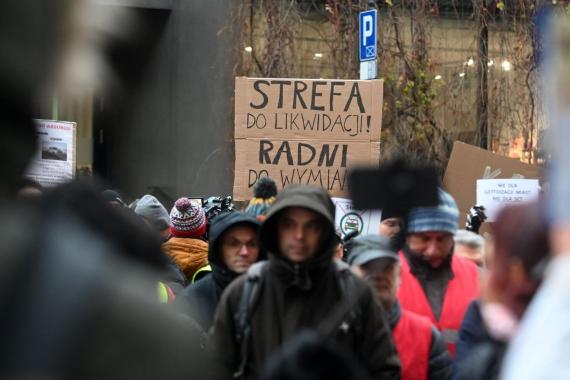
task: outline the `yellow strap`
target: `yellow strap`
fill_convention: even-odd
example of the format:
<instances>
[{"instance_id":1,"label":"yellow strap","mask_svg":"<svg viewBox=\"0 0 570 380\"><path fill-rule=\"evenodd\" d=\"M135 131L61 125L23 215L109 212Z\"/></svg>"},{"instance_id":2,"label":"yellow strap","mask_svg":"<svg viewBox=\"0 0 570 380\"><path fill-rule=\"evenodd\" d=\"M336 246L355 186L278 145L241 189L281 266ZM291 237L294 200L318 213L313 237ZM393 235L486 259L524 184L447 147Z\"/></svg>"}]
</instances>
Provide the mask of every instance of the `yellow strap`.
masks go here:
<instances>
[{"instance_id":1,"label":"yellow strap","mask_svg":"<svg viewBox=\"0 0 570 380\"><path fill-rule=\"evenodd\" d=\"M211 266L208 264L200 268L196 271L192 277L191 283L194 283L199 273L206 272L211 272L212 270Z\"/></svg>"},{"instance_id":2,"label":"yellow strap","mask_svg":"<svg viewBox=\"0 0 570 380\"><path fill-rule=\"evenodd\" d=\"M160 303L168 303L169 295L168 297L168 292L165 285L161 282L158 282L157 287L157 292L158 298Z\"/></svg>"}]
</instances>

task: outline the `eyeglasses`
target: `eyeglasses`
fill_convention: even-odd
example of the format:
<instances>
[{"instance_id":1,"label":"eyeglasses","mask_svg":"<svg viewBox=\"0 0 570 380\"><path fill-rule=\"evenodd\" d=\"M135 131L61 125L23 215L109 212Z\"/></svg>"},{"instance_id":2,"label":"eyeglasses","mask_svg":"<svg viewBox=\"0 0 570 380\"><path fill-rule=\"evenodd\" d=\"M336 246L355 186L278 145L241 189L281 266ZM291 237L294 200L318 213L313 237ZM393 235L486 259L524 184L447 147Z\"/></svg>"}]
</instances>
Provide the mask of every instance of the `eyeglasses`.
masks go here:
<instances>
[{"instance_id":1,"label":"eyeglasses","mask_svg":"<svg viewBox=\"0 0 570 380\"><path fill-rule=\"evenodd\" d=\"M245 246L248 250L256 249L258 248L258 244L256 240L252 240L245 242L244 242L237 240L229 240L231 241L226 241L222 242L222 245L232 250L239 251Z\"/></svg>"}]
</instances>

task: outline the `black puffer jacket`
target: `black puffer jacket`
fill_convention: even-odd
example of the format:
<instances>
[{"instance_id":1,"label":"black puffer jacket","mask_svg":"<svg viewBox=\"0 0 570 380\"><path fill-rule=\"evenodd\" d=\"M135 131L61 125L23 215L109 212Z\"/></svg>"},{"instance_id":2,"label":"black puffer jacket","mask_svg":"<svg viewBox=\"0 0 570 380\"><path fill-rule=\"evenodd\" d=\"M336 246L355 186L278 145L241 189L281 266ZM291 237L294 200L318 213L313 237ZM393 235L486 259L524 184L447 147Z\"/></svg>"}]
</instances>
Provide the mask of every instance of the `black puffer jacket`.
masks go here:
<instances>
[{"instance_id":1,"label":"black puffer jacket","mask_svg":"<svg viewBox=\"0 0 570 380\"><path fill-rule=\"evenodd\" d=\"M261 223L253 217L237 211L218 216L213 222L210 228L209 235L208 259L212 268L212 272L193 284L187 287L183 293L182 302L186 303L184 308L190 317L196 321L206 331L210 328L216 308L224 290L239 274L229 270L221 256L220 243L222 235L231 228L240 225L250 225L257 231ZM262 260L265 257L261 251L258 260Z\"/></svg>"},{"instance_id":2,"label":"black puffer jacket","mask_svg":"<svg viewBox=\"0 0 570 380\"><path fill-rule=\"evenodd\" d=\"M270 357L286 344L292 341L305 329L316 331L331 322L331 316L348 301L359 312L355 318L334 326L329 338L356 358L365 372L373 379L398 379L400 375L399 361L392 340L385 314L369 286L349 272L342 274L349 276L354 286L352 297L343 292L340 275L332 258L336 242L334 238L334 206L328 194L321 188L306 186L290 186L279 194L260 230L260 246L268 252L269 262L264 272L258 297L250 322L249 346L243 379L257 379ZM235 316L247 276L242 276L232 283L225 291L218 307L211 332L216 361L213 366L217 371L217 379L230 379L242 362L241 347L236 338ZM279 252L277 234L278 222L285 210L294 207L300 207L313 211L322 217L321 247L312 258L300 263L293 263Z\"/></svg>"}]
</instances>

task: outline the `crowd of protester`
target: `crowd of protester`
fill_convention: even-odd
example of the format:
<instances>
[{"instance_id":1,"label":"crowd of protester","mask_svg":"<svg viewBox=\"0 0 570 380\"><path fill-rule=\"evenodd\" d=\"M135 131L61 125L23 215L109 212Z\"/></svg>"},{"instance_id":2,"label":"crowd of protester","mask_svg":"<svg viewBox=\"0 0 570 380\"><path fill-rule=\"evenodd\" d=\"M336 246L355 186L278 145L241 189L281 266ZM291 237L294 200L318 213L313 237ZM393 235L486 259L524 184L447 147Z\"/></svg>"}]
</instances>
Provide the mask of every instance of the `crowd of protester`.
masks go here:
<instances>
[{"instance_id":1,"label":"crowd of protester","mask_svg":"<svg viewBox=\"0 0 570 380\"><path fill-rule=\"evenodd\" d=\"M464 231L459 224L461 216L454 198L442 188L437 189L437 205L413 206L403 215L385 209L376 235L340 234L335 226L335 207L328 193L320 187L292 185L278 192L274 182L264 177L255 186L252 200L241 210L227 197L198 198L189 193L171 203L152 194L142 194L130 204L117 190L104 189L96 180L84 179L49 188L22 177L37 147L29 106L37 84L46 82L60 20L54 15L28 12L26 17L14 17L11 12L0 12L0 40L8 53L1 59L0 154L0 379L269 379L419 379L518 380L570 378L570 363L565 356L570 345L570 226L547 221L542 201L503 208L486 236L478 234L486 213L479 205L469 211ZM9 9L33 10L40 2L12 0Z\"/></svg>"},{"instance_id":2,"label":"crowd of protester","mask_svg":"<svg viewBox=\"0 0 570 380\"><path fill-rule=\"evenodd\" d=\"M167 208L154 196L146 193L129 205L116 190L97 191L93 185L76 182L48 190L28 179L19 181L18 190L3 203L10 206L3 215L9 215L12 208L21 208L20 219L34 218L41 232L35 240L14 241L22 262L13 262L12 274L26 264L32 279L22 291L21 298L3 318L13 329L8 334L21 349L6 368L48 370L57 363L75 376L90 377L101 376L137 378L286 379L354 378L359 379L499 379L512 341L544 277L550 256L549 230L540 213L540 202L504 208L486 238L476 233L486 216L480 207L468 217L467 230L459 229L460 212L452 196L439 187L437 206L412 208L408 216L383 215L377 235L342 236L335 227L335 206L325 189L294 184L278 193L274 182L266 177L255 187L252 200L240 211L229 199L215 198L207 208L199 198L182 197ZM55 358L36 357L26 346L36 339L48 347L57 347ZM35 257L32 247L38 247L42 257ZM58 279L45 288L52 275ZM53 267L64 262L67 269ZM48 311L55 304L58 312ZM36 321L42 311L48 312Z\"/></svg>"}]
</instances>

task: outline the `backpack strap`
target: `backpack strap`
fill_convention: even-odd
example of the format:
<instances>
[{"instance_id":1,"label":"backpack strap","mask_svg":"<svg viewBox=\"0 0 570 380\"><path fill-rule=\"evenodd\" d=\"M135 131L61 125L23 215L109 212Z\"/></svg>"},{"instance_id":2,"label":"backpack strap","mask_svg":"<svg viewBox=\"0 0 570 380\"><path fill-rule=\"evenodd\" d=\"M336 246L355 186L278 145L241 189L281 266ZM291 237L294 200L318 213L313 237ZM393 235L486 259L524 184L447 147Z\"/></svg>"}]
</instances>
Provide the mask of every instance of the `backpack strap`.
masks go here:
<instances>
[{"instance_id":1,"label":"backpack strap","mask_svg":"<svg viewBox=\"0 0 570 380\"><path fill-rule=\"evenodd\" d=\"M236 371L232 376L237 379L243 378L245 374L245 368L247 363L249 350L249 341L251 333L251 318L259 297L264 272L267 266L267 261L262 261L254 264L249 268L246 274L247 278L243 287L237 311L234 315L234 319L235 337L236 341L240 347L240 363Z\"/></svg>"},{"instance_id":2,"label":"backpack strap","mask_svg":"<svg viewBox=\"0 0 570 380\"><path fill-rule=\"evenodd\" d=\"M350 269L350 266L346 263L339 260L334 260L335 264L340 281L340 285L344 300L346 305L350 311L348 316L351 321L357 320L360 315L360 308L357 304L356 289L355 278Z\"/></svg>"},{"instance_id":3,"label":"backpack strap","mask_svg":"<svg viewBox=\"0 0 570 380\"><path fill-rule=\"evenodd\" d=\"M354 329L358 335L362 329L359 319L361 315L360 307L358 302L362 294L356 287L355 278L347 264L339 260L334 260L335 268L338 275L340 288L342 295L342 301L330 312L328 319L317 328L321 336L326 339L334 337L339 329L347 333L350 328Z\"/></svg>"}]
</instances>

